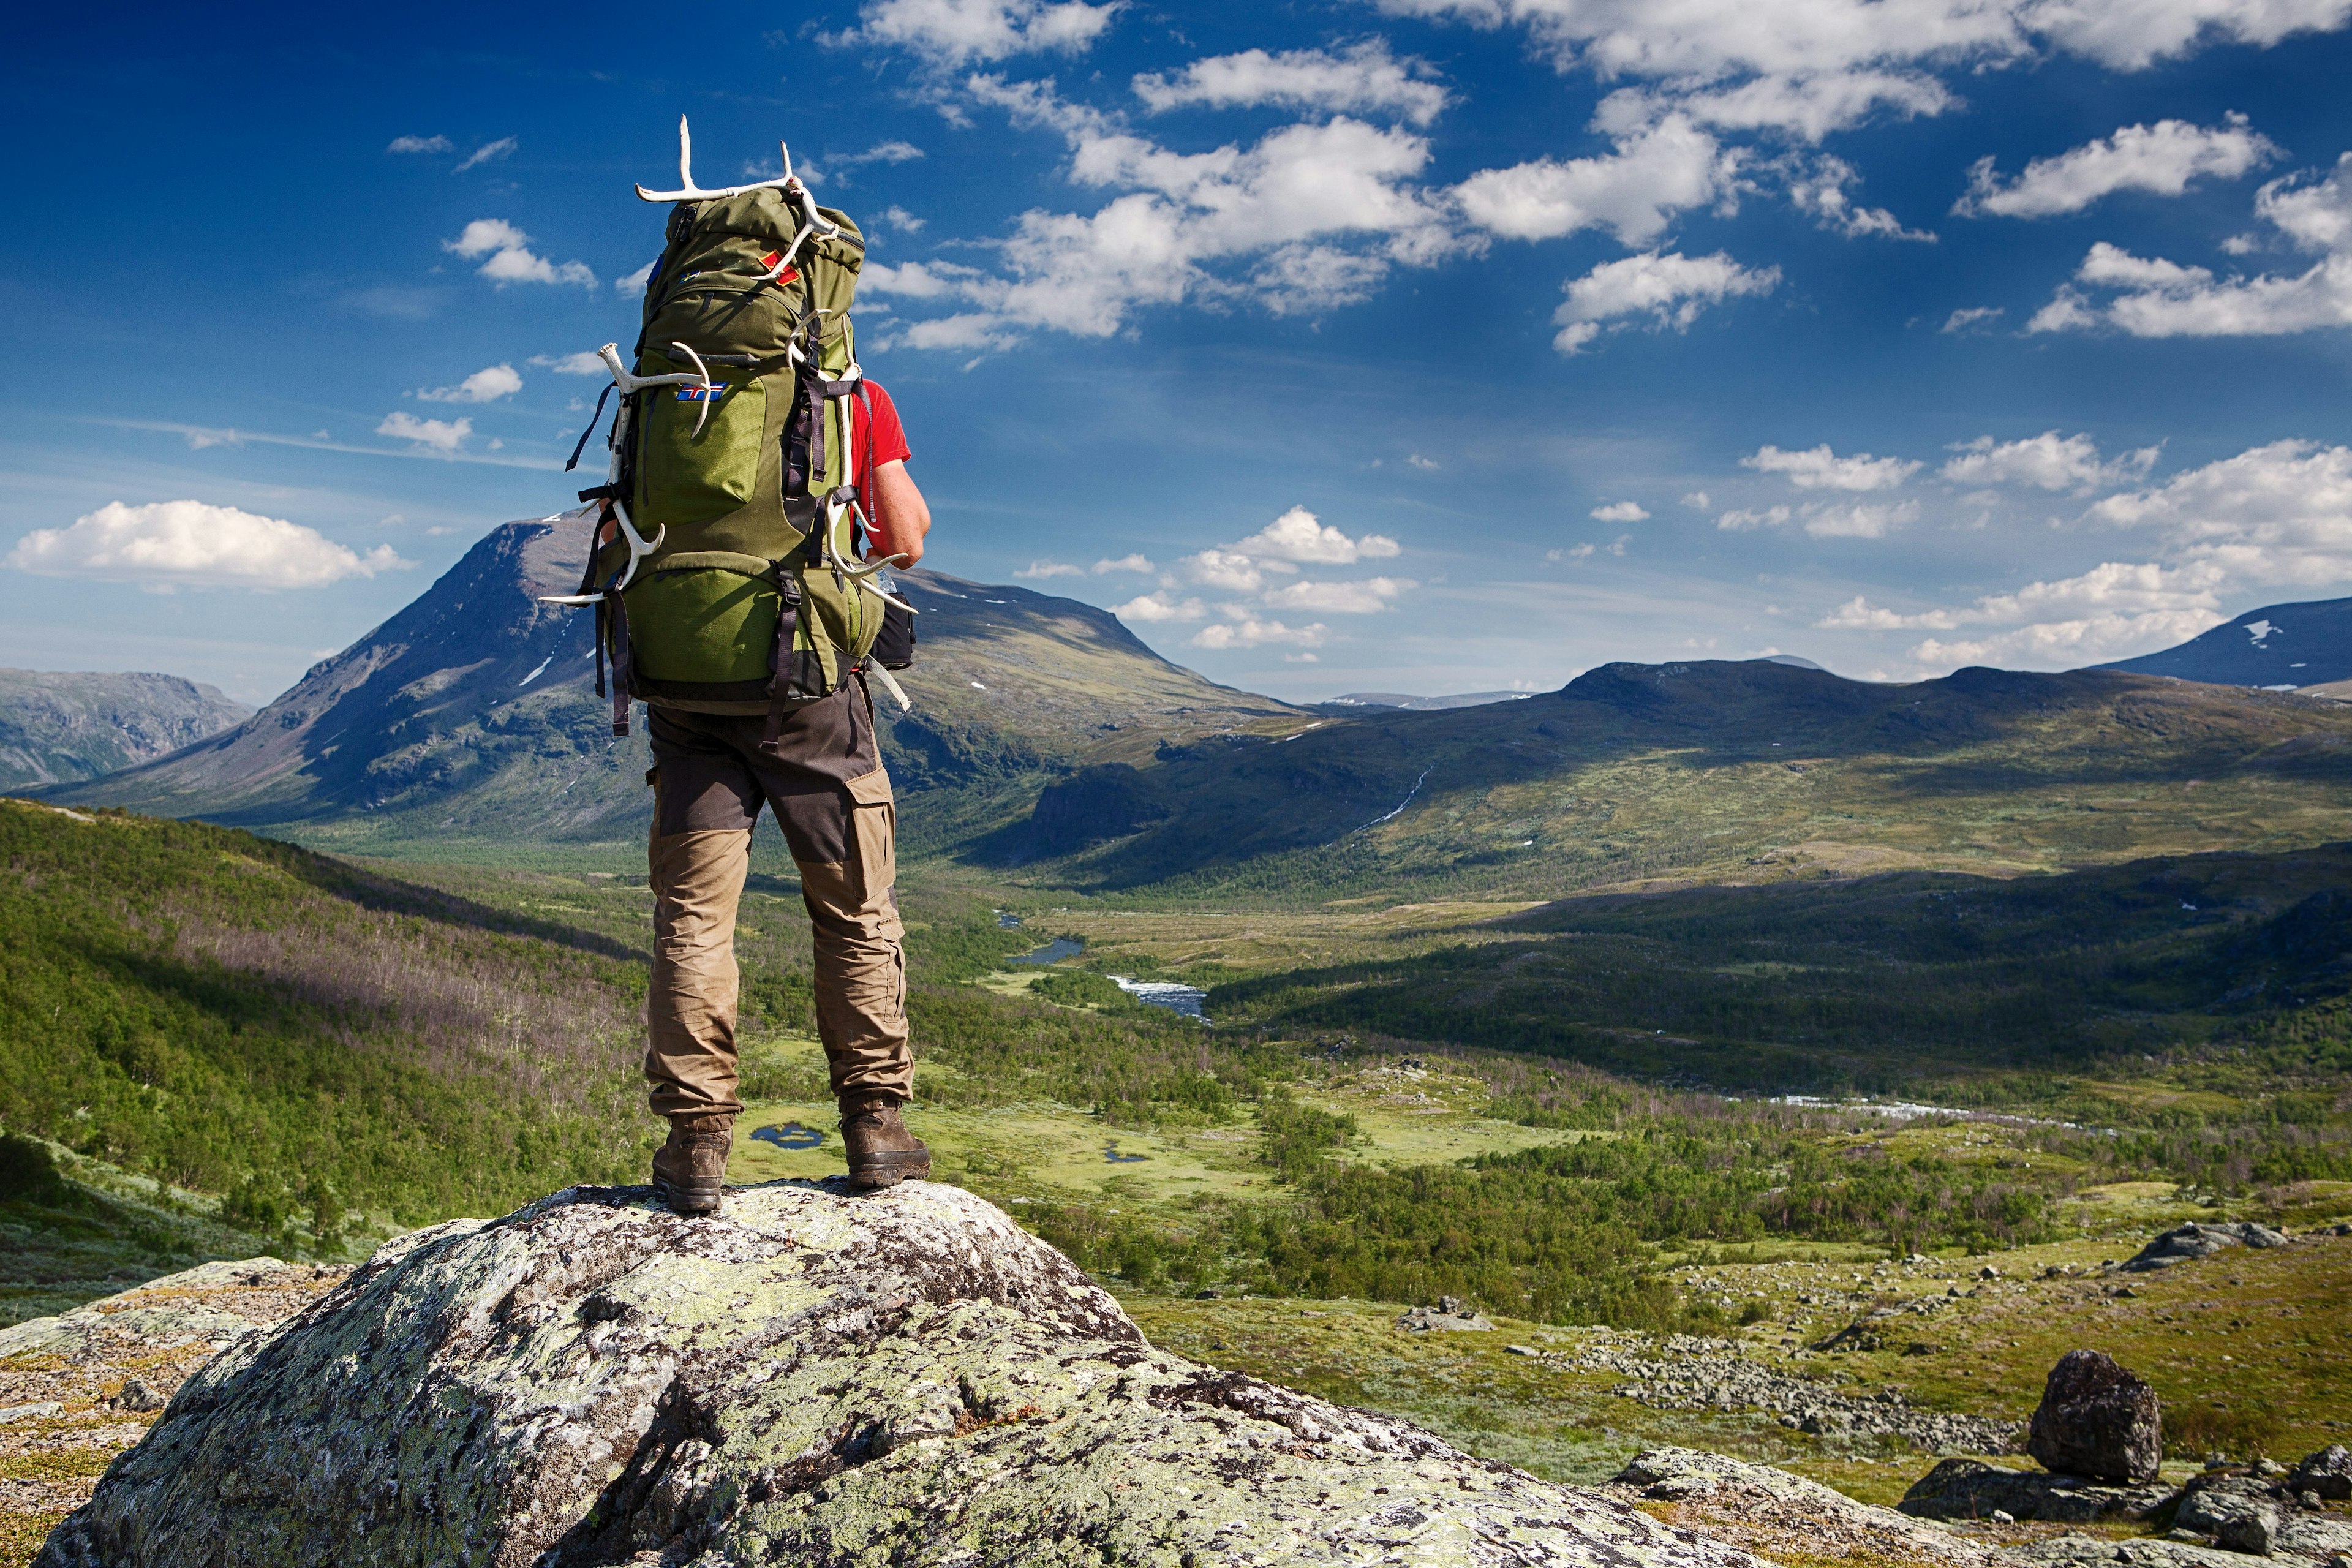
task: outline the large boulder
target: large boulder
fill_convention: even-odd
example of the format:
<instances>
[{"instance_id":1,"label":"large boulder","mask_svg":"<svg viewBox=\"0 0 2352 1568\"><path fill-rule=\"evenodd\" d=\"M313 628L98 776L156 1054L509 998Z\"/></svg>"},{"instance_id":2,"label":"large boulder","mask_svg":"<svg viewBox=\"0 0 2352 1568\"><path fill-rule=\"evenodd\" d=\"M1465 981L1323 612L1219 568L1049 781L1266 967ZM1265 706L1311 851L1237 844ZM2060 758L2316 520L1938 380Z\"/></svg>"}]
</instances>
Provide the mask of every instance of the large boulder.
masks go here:
<instances>
[{"instance_id":1,"label":"large boulder","mask_svg":"<svg viewBox=\"0 0 2352 1568\"><path fill-rule=\"evenodd\" d=\"M2332 1445L2308 1455L2294 1467L2285 1484L2291 1493L2313 1492L2326 1502L2352 1500L2352 1457L2343 1445Z\"/></svg>"},{"instance_id":2,"label":"large boulder","mask_svg":"<svg viewBox=\"0 0 2352 1568\"><path fill-rule=\"evenodd\" d=\"M2026 1451L2053 1472L2115 1482L2141 1483L2156 1479L2161 1454L2160 1406L2155 1391L2103 1352L2079 1349L2063 1356L2048 1376L2042 1399L2031 1420Z\"/></svg>"},{"instance_id":3,"label":"large boulder","mask_svg":"<svg viewBox=\"0 0 2352 1568\"><path fill-rule=\"evenodd\" d=\"M2213 1255L2232 1247L2268 1247L2288 1245L2291 1238L2281 1232L2257 1223L2242 1221L2219 1224L2189 1223L2160 1234L2122 1266L2128 1271L2147 1271L2164 1268Z\"/></svg>"},{"instance_id":4,"label":"large boulder","mask_svg":"<svg viewBox=\"0 0 2352 1568\"><path fill-rule=\"evenodd\" d=\"M185 1383L146 1439L120 1459L42 1551L39 1568L441 1565L802 1564L1240 1564L1306 1561L1628 1568L1759 1568L1738 1549L1661 1525L1618 1498L1544 1484L1389 1416L1340 1407L1154 1350L1106 1292L991 1205L954 1187L915 1182L865 1198L833 1185L791 1183L734 1193L720 1216L684 1219L651 1206L644 1189L570 1189L495 1222L458 1221L401 1238L283 1326L240 1340Z\"/></svg>"}]
</instances>

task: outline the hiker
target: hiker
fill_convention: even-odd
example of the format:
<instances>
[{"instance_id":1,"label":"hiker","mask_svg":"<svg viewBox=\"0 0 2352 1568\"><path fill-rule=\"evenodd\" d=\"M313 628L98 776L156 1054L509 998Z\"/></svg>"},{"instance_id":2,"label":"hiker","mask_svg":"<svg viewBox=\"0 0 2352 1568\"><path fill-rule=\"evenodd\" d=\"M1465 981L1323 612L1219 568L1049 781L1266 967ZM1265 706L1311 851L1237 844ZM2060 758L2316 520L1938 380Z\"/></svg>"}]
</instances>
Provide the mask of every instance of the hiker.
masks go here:
<instances>
[{"instance_id":1,"label":"hiker","mask_svg":"<svg viewBox=\"0 0 2352 1568\"><path fill-rule=\"evenodd\" d=\"M716 1209L736 1117L738 977L732 934L755 822L764 800L784 834L814 929L815 1009L853 1185L867 1189L929 1174L929 1152L900 1119L913 1085L899 920L895 901L895 806L877 748L871 700L863 676L788 715L773 748L761 747L765 719L653 708L650 721L656 800L648 860L656 917L645 1076L652 1082L651 1109L670 1120L669 1140L654 1159L655 1186L670 1207L685 1214ZM905 465L910 454L895 405L870 378L856 404L857 453L871 457L868 559L919 559L929 525L929 509Z\"/></svg>"},{"instance_id":2,"label":"hiker","mask_svg":"<svg viewBox=\"0 0 2352 1568\"><path fill-rule=\"evenodd\" d=\"M587 432L617 390L606 483L579 493L594 510L595 542L579 591L546 600L596 609L596 692L611 662L612 733L628 735L634 699L648 706L655 797L648 856L656 910L645 1073L670 1135L652 1162L656 1197L681 1215L718 1208L739 1100L734 921L760 809L772 810L797 868L814 932L814 997L853 1186L871 1190L929 1173L929 1152L900 1119L912 1087L901 925L895 900L895 799L877 749L869 679L908 704L892 674L914 658L914 610L879 575L920 558L929 521L895 405L857 365L850 311L866 246L848 215L819 205L786 163L783 176L713 191L693 182L688 126L680 120L679 189L636 195L672 205L661 255L649 269L634 365L610 342L597 353L612 377Z\"/></svg>"}]
</instances>

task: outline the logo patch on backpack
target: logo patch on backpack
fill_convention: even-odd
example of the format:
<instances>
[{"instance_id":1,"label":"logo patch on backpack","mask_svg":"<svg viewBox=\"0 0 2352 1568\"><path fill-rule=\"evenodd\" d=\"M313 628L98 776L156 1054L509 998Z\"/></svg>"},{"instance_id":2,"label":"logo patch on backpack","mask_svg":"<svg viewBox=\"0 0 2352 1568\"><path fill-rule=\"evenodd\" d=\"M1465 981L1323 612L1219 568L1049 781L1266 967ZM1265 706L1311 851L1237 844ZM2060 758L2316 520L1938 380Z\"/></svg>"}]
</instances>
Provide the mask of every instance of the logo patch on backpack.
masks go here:
<instances>
[{"instance_id":1,"label":"logo patch on backpack","mask_svg":"<svg viewBox=\"0 0 2352 1568\"><path fill-rule=\"evenodd\" d=\"M725 385L681 385L677 388L675 400L681 403L706 402L716 402L723 396L728 389Z\"/></svg>"},{"instance_id":2,"label":"logo patch on backpack","mask_svg":"<svg viewBox=\"0 0 2352 1568\"><path fill-rule=\"evenodd\" d=\"M797 280L800 275L797 268L786 267L780 272L776 270L782 258L781 252L772 250L761 258L761 266L770 272L770 280L781 285Z\"/></svg>"}]
</instances>

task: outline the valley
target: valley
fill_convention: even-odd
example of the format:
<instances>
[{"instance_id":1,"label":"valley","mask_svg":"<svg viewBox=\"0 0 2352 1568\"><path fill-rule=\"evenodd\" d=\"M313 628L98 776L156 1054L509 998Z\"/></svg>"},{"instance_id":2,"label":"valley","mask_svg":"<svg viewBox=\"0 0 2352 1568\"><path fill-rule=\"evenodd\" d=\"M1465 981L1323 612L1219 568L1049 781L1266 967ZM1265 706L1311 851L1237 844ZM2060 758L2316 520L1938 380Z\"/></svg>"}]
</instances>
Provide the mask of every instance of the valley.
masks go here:
<instances>
[{"instance_id":1,"label":"valley","mask_svg":"<svg viewBox=\"0 0 2352 1568\"><path fill-rule=\"evenodd\" d=\"M2212 1454L2292 1456L2342 1438L2352 1395L2333 1343L2351 1298L2352 991L2352 707L2122 672L2032 677L1978 670L1908 688L1873 687L1782 662L1604 667L1557 692L1472 707L1312 711L1209 685L1071 601L913 573L928 642L885 741L901 795L919 1133L935 1149L935 1177L989 1199L1106 1284L1158 1343L1297 1389L1416 1419L1467 1449L1560 1481L1604 1479L1641 1447L1682 1443L1769 1463L1890 1503L1958 1433L2023 1417L2059 1352L2095 1342L2159 1389L2174 1473ZM424 598L248 721L158 761L1 805L0 1319L42 1319L204 1259L270 1256L335 1272L412 1226L503 1211L565 1184L639 1182L656 1134L635 1075L650 908L641 850L643 740L605 735L579 626L530 602L572 570L551 529L499 530ZM823 1178L841 1167L811 1005L809 938L793 866L765 826L739 916L745 1100L729 1175L741 1188ZM0 1445L1 1527L28 1543L88 1480L81 1434L121 1419L93 1407L36 1417ZM2147 1275L2115 1271L2156 1233L2189 1222L2259 1221L2295 1238ZM1198 987L1207 1022L1137 1003L1110 976ZM1414 1331L1400 1316L1452 1300L1493 1328Z\"/></svg>"}]
</instances>

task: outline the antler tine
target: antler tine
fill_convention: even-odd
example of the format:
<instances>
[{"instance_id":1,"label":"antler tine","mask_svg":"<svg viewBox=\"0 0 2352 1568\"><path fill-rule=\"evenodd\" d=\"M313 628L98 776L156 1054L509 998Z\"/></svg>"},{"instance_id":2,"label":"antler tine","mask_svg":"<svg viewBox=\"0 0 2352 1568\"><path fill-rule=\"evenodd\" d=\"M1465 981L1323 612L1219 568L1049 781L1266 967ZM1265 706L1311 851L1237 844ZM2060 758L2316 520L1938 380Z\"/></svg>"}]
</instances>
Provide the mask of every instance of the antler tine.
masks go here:
<instances>
[{"instance_id":1,"label":"antler tine","mask_svg":"<svg viewBox=\"0 0 2352 1568\"><path fill-rule=\"evenodd\" d=\"M691 148L690 132L687 117L681 114L679 128L679 189L658 193L637 184L635 188L640 199L652 202L705 201L730 197L761 188L797 186L791 171L788 149L785 149L785 171L782 177L706 191L695 184L690 168Z\"/></svg>"},{"instance_id":2,"label":"antler tine","mask_svg":"<svg viewBox=\"0 0 2352 1568\"><path fill-rule=\"evenodd\" d=\"M779 143L784 184L789 186L794 183L794 178L788 143L781 139Z\"/></svg>"}]
</instances>

